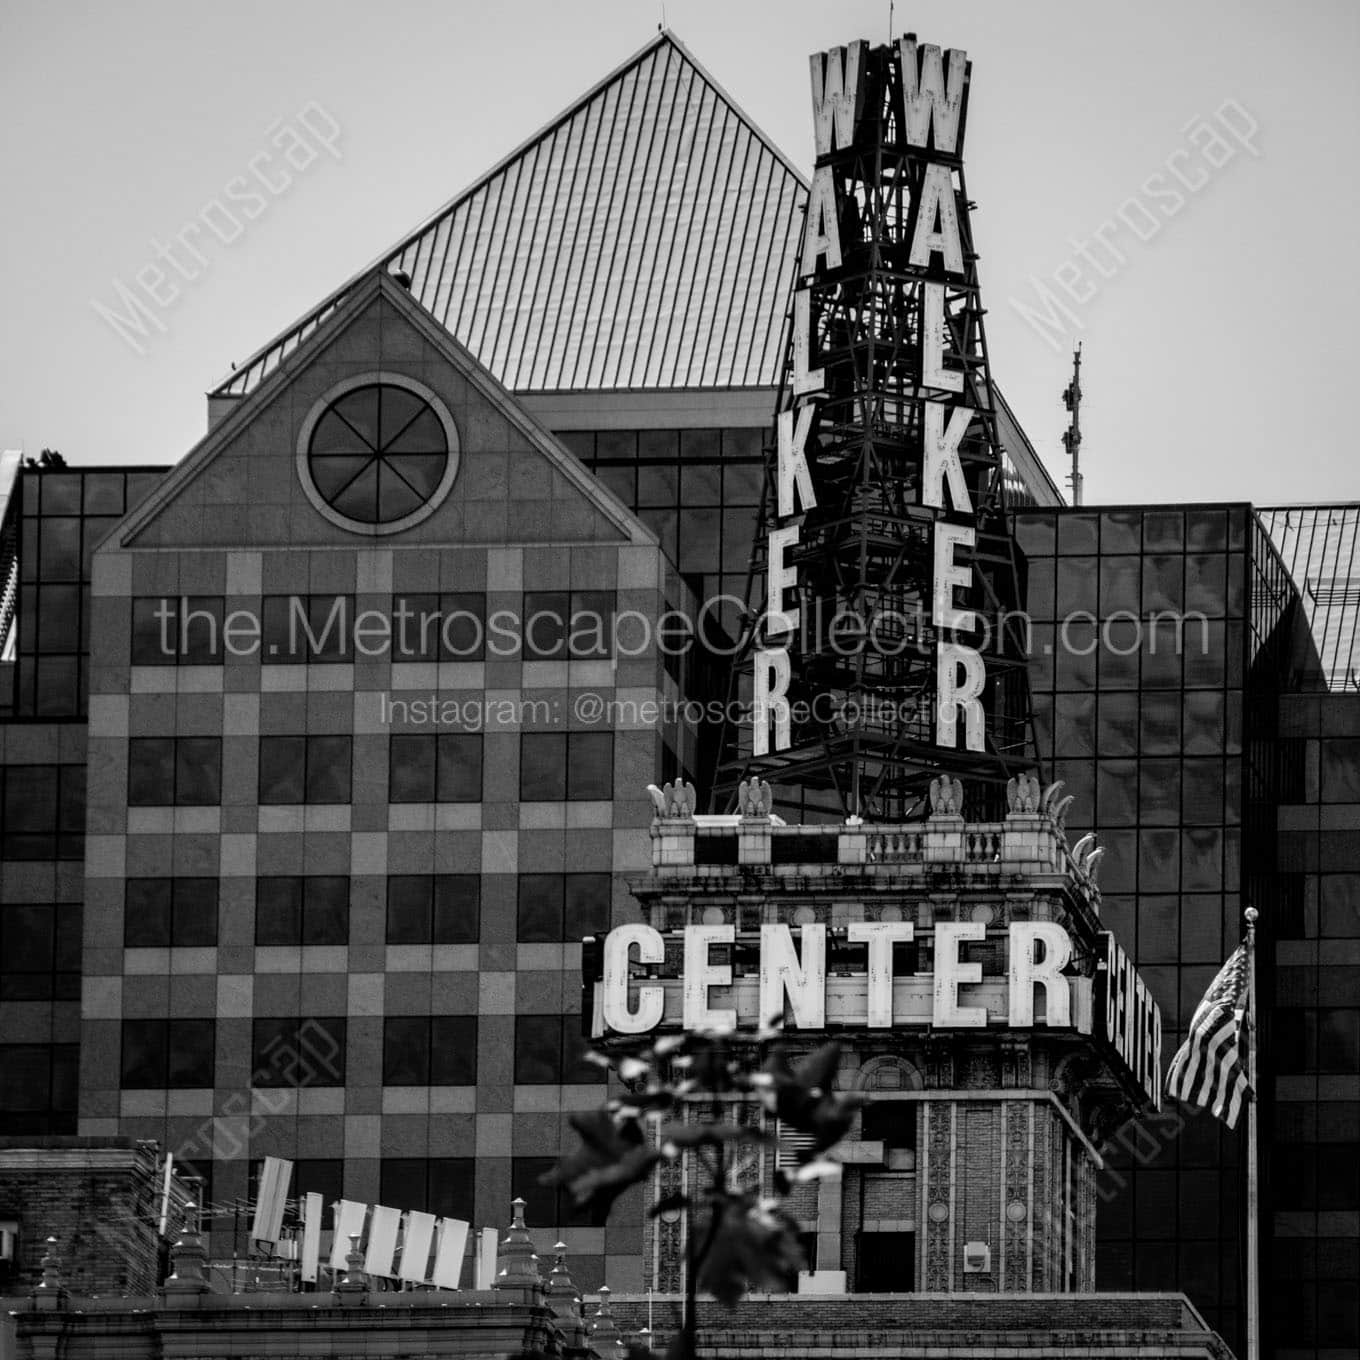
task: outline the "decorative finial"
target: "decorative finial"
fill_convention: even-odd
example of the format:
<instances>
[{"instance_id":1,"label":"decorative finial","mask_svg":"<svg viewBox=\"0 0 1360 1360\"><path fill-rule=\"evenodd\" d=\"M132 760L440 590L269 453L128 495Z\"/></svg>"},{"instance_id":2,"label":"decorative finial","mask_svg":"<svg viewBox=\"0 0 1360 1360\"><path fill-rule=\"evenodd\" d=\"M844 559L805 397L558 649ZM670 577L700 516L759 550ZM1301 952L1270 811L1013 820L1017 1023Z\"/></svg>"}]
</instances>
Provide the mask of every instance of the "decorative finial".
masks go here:
<instances>
[{"instance_id":1,"label":"decorative finial","mask_svg":"<svg viewBox=\"0 0 1360 1360\"><path fill-rule=\"evenodd\" d=\"M525 1289L542 1291L543 1282L539 1269L539 1262L525 1220L526 1201L517 1196L512 1202L512 1223L500 1245L498 1256L498 1269L493 1289Z\"/></svg>"},{"instance_id":2,"label":"decorative finial","mask_svg":"<svg viewBox=\"0 0 1360 1360\"><path fill-rule=\"evenodd\" d=\"M352 1306L363 1303L367 1296L369 1285L368 1278L363 1268L365 1258L359 1247L360 1233L351 1233L349 1237L351 1246L346 1258L346 1273L334 1288L341 1305Z\"/></svg>"},{"instance_id":3,"label":"decorative finial","mask_svg":"<svg viewBox=\"0 0 1360 1360\"><path fill-rule=\"evenodd\" d=\"M171 1295L179 1294L186 1295L201 1294L210 1291L205 1271L207 1253L199 1232L198 1205L191 1199L183 1205L181 1225L178 1236L170 1251L171 1273L162 1285L162 1292Z\"/></svg>"}]
</instances>

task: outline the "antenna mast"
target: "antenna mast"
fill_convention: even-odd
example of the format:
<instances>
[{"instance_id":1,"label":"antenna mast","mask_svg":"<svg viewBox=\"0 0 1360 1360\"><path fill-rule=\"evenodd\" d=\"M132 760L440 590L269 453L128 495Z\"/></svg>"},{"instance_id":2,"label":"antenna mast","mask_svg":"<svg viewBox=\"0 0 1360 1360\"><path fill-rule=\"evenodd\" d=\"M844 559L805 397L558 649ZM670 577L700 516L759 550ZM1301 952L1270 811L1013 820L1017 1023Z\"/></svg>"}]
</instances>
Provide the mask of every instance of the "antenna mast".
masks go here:
<instances>
[{"instance_id":1,"label":"antenna mast","mask_svg":"<svg viewBox=\"0 0 1360 1360\"><path fill-rule=\"evenodd\" d=\"M1063 447L1071 459L1071 471L1069 479L1072 489L1072 504L1079 507L1082 503L1082 491L1083 479L1079 469L1080 448L1082 440L1079 417L1082 393L1080 385L1081 345L1079 341L1074 349L1072 381L1062 394L1065 408L1071 413L1071 423L1062 436Z\"/></svg>"}]
</instances>

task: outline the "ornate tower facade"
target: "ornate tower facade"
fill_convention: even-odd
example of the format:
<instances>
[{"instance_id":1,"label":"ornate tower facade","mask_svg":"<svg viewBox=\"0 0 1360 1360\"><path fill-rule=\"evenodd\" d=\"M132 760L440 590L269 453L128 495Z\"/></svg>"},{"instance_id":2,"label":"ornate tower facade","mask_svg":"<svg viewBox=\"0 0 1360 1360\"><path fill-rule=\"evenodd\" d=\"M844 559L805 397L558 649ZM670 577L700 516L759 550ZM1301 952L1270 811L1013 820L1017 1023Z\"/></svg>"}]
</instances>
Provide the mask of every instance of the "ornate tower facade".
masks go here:
<instances>
[{"instance_id":1,"label":"ornate tower facade","mask_svg":"<svg viewBox=\"0 0 1360 1360\"><path fill-rule=\"evenodd\" d=\"M1099 856L1088 837L1069 848L1062 823L1068 801L1028 776L1011 781L1003 819L967 820L962 784L945 776L930 788L931 815L918 823L786 826L770 811L768 786L744 785L738 816L695 816L693 788L668 786L652 826L653 868L635 888L647 924L611 931L588 979L588 1016L599 1039L612 1032L605 1016L651 1014L655 1029L759 1027L777 1004L790 1040L809 1049L833 1036L843 1041L839 1086L872 1094L841 1153L841 1176L797 1189L790 1207L803 1225L805 1253L833 1292L1087 1292L1094 1287L1095 1180L1102 1141L1134 1112L1159 1100L1160 1017L1100 920ZM659 1221L652 1230L650 1272L655 1288L669 1292L681 1287L681 1224ZM797 1154L787 1130L773 1127L773 1141L748 1171L768 1185L780 1160Z\"/></svg>"}]
</instances>

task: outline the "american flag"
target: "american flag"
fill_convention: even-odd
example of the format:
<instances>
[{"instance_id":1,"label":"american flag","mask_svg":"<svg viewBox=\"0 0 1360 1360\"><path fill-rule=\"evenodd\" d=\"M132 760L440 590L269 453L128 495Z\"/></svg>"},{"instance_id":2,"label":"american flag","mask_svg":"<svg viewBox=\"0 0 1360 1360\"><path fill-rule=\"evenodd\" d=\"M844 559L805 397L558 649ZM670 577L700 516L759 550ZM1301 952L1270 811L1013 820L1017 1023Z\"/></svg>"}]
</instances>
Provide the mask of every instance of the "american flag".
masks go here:
<instances>
[{"instance_id":1,"label":"american flag","mask_svg":"<svg viewBox=\"0 0 1360 1360\"><path fill-rule=\"evenodd\" d=\"M1233 1129L1250 1089L1248 1070L1251 1020L1248 1016L1250 955L1246 945L1240 946L1222 967L1192 1017L1187 1038L1172 1060L1167 1077L1167 1094L1209 1110Z\"/></svg>"}]
</instances>

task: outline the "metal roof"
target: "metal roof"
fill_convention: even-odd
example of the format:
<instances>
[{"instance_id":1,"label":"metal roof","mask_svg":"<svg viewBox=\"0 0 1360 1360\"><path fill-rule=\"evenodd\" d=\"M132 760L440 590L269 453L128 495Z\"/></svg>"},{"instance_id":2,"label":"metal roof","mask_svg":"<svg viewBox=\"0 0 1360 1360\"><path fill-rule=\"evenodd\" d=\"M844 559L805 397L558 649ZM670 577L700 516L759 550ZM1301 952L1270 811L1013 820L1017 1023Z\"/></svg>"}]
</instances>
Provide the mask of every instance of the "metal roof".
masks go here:
<instances>
[{"instance_id":1,"label":"metal roof","mask_svg":"<svg viewBox=\"0 0 1360 1360\"><path fill-rule=\"evenodd\" d=\"M1360 504L1261 508L1256 513L1299 590L1329 690L1360 689Z\"/></svg>"},{"instance_id":2,"label":"metal roof","mask_svg":"<svg viewBox=\"0 0 1360 1360\"><path fill-rule=\"evenodd\" d=\"M664 31L377 262L410 274L412 295L506 386L518 392L775 386L779 375L782 327L807 183L674 36ZM222 382L211 395L236 396L250 392L340 305L357 276Z\"/></svg>"}]
</instances>

